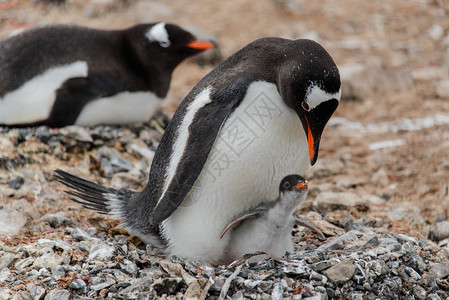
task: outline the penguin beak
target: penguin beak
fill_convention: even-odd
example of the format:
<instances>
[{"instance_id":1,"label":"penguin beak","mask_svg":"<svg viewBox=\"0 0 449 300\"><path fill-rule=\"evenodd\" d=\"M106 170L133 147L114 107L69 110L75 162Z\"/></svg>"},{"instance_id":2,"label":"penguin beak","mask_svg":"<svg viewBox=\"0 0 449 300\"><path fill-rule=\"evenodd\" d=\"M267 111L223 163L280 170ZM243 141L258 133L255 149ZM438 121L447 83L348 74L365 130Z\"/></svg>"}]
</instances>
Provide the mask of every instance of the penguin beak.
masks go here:
<instances>
[{"instance_id":1,"label":"penguin beak","mask_svg":"<svg viewBox=\"0 0 449 300\"><path fill-rule=\"evenodd\" d=\"M186 47L198 50L204 50L214 48L215 46L212 42L208 41L204 41L196 40L186 44Z\"/></svg>"},{"instance_id":2,"label":"penguin beak","mask_svg":"<svg viewBox=\"0 0 449 300\"><path fill-rule=\"evenodd\" d=\"M310 163L313 166L316 162L318 158L319 147L322 133L328 121L338 106L339 102L335 99L331 99L319 105L313 109L309 111L304 112L300 118L302 122L304 130L307 136L308 148Z\"/></svg>"},{"instance_id":3,"label":"penguin beak","mask_svg":"<svg viewBox=\"0 0 449 300\"><path fill-rule=\"evenodd\" d=\"M301 182L292 188L295 189L305 189L308 185L307 181L303 182Z\"/></svg>"},{"instance_id":4,"label":"penguin beak","mask_svg":"<svg viewBox=\"0 0 449 300\"><path fill-rule=\"evenodd\" d=\"M310 163L312 166L316 163L318 156L319 147L320 137L317 138L319 139L314 139L307 117L306 116L307 129L307 133L308 147L309 153Z\"/></svg>"}]
</instances>

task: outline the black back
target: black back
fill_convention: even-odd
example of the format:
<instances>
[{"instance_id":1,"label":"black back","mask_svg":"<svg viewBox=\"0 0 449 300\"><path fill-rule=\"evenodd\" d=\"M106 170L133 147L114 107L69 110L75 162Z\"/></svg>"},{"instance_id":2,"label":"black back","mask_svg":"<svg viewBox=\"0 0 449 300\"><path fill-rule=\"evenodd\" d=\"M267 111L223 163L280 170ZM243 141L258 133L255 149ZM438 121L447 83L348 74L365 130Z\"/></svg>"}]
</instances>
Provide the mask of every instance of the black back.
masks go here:
<instances>
[{"instance_id":1,"label":"black back","mask_svg":"<svg viewBox=\"0 0 449 300\"><path fill-rule=\"evenodd\" d=\"M88 76L100 81L104 78L108 78L108 84L115 86L115 91L109 92L112 94L118 91L153 91L160 97L164 97L168 90L172 71L181 61L199 51L185 47L186 43L195 40L195 36L175 25L167 24L166 29L172 42L171 47L166 48L162 47L156 42L151 42L145 37L145 33L155 24L142 24L123 30L101 30L69 25L55 25L35 28L0 42L0 98L8 92L16 89L29 80L53 66L68 64L77 61L87 61L89 68Z\"/></svg>"}]
</instances>

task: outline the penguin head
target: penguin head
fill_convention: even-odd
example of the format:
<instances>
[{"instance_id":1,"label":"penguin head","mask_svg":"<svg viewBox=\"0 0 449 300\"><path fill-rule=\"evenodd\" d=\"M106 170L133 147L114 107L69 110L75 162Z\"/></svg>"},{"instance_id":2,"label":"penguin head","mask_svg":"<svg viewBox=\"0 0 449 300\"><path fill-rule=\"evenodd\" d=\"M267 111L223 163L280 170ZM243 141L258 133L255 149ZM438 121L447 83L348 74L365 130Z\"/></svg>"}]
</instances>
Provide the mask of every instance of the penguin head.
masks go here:
<instances>
[{"instance_id":1,"label":"penguin head","mask_svg":"<svg viewBox=\"0 0 449 300\"><path fill-rule=\"evenodd\" d=\"M280 184L279 189L279 196L280 202L277 203L286 210L290 210L295 209L304 201L308 193L308 183L306 179L301 176L297 175L291 175L284 177Z\"/></svg>"},{"instance_id":2,"label":"penguin head","mask_svg":"<svg viewBox=\"0 0 449 300\"><path fill-rule=\"evenodd\" d=\"M178 26L171 24L166 24L164 21L159 23L156 23L149 26L145 33L146 38L148 43L148 47L151 52L157 52L160 56L160 58L165 60L168 65L176 66L178 64L184 59L205 50L210 49L215 47L215 43L211 41L201 40L197 40L194 35Z\"/></svg>"},{"instance_id":3,"label":"penguin head","mask_svg":"<svg viewBox=\"0 0 449 300\"><path fill-rule=\"evenodd\" d=\"M331 57L324 48L314 41L302 39L292 41L289 45L287 60L282 65L280 69L280 86L281 94L286 104L295 110L300 119L308 141L309 156L311 165L314 165L317 160L319 147L321 136L325 126L339 104L341 96L341 83L338 68Z\"/></svg>"},{"instance_id":4,"label":"penguin head","mask_svg":"<svg viewBox=\"0 0 449 300\"><path fill-rule=\"evenodd\" d=\"M306 193L308 190L308 183L306 179L299 175L290 175L285 177L284 177L280 184L279 189L281 194L284 193L292 192L299 193Z\"/></svg>"}]
</instances>

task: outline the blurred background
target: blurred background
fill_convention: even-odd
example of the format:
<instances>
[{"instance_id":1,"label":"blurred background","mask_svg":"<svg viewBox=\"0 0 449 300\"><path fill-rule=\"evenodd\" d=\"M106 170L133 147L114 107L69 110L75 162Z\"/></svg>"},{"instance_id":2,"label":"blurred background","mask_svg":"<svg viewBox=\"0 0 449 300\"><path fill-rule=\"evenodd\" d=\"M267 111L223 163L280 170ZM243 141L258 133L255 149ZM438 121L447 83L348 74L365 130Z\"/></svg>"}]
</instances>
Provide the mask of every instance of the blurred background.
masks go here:
<instances>
[{"instance_id":1,"label":"blurred background","mask_svg":"<svg viewBox=\"0 0 449 300\"><path fill-rule=\"evenodd\" d=\"M444 0L393 0L389 1L327 0L263 0L259 1L239 0L226 1L186 0L150 1L144 0L5 0L0 2L0 39L34 26L53 23L69 23L104 29L121 29L135 24L162 21L178 24L202 36L211 37L218 41L224 59L256 38L276 36L292 39L309 38L321 43L333 57L339 67L343 83L343 95L341 104L324 133L318 163L305 174L311 183L311 192L303 211L316 210L331 223L338 224L348 214L373 226L420 237L434 236L435 225L448 220L449 208L449 2ZM62 199L62 188L51 181L52 168L60 167L104 184L117 187L121 185L140 189L147 181L141 178L130 183L131 179L114 180L118 175L105 176L95 171L96 148L92 146L86 150L57 156L40 139L24 139L19 144L12 133L4 132L2 138L12 141L13 147L2 145L1 151L10 155L0 163L0 182L2 203L20 211L20 205L14 208L13 200L24 199L32 208L34 215L22 209L21 213L34 225L43 214L65 211L82 222L84 217L76 214L82 209L77 205ZM175 70L164 112L170 117L183 97L213 66L199 66L190 60L183 63ZM120 156L134 164L145 155L138 156L126 147L117 147ZM19 176L25 178L24 186L17 189L8 184ZM12 159L21 156L33 156L34 162L11 163Z\"/></svg>"}]
</instances>

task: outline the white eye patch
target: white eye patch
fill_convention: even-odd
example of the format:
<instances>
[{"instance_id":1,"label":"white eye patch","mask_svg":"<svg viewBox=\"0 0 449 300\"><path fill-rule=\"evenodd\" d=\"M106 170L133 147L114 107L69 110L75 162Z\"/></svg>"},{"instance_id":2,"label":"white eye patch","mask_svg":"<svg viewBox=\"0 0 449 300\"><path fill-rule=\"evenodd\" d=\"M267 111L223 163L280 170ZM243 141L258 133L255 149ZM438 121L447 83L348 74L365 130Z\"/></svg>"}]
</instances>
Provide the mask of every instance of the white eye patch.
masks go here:
<instances>
[{"instance_id":1,"label":"white eye patch","mask_svg":"<svg viewBox=\"0 0 449 300\"><path fill-rule=\"evenodd\" d=\"M170 42L168 33L165 27L165 22L161 22L153 26L149 29L145 35L151 43L155 41L159 43L161 47L168 48L171 44L171 42Z\"/></svg>"},{"instance_id":2,"label":"white eye patch","mask_svg":"<svg viewBox=\"0 0 449 300\"><path fill-rule=\"evenodd\" d=\"M341 94L341 87L337 93L331 94L327 92L322 89L317 85L314 84L310 86L309 87L306 94L305 101L308 105L309 111L313 109L322 103L327 101L331 99L335 99L340 102Z\"/></svg>"}]
</instances>

